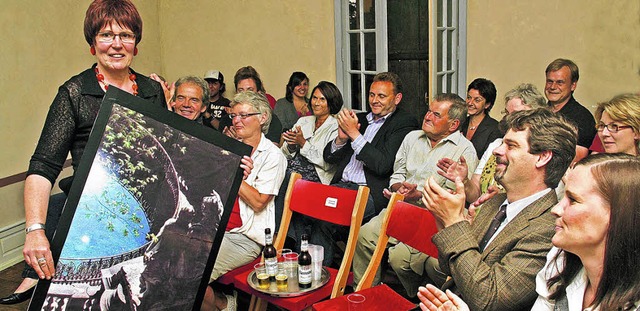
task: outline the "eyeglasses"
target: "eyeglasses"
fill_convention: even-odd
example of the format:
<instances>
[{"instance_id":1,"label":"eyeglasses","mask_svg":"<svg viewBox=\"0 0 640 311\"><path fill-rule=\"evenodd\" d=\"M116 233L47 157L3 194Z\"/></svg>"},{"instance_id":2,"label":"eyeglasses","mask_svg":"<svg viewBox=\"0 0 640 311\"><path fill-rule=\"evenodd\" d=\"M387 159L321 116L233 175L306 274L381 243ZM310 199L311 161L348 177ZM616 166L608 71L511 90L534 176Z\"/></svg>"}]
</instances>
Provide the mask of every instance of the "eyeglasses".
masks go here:
<instances>
[{"instance_id":1,"label":"eyeglasses","mask_svg":"<svg viewBox=\"0 0 640 311\"><path fill-rule=\"evenodd\" d=\"M233 120L235 117L239 117L243 120L251 116L262 114L258 112L254 112L256 113L250 113L246 114L240 113L242 114L228 114L229 118Z\"/></svg>"},{"instance_id":2,"label":"eyeglasses","mask_svg":"<svg viewBox=\"0 0 640 311\"><path fill-rule=\"evenodd\" d=\"M607 124L601 123L600 123L596 125L597 131L603 131L605 127L607 128L609 132L614 133L618 132L619 130L627 128L631 128L631 126L627 125L619 125L612 123Z\"/></svg>"},{"instance_id":3,"label":"eyeglasses","mask_svg":"<svg viewBox=\"0 0 640 311\"><path fill-rule=\"evenodd\" d=\"M115 39L115 37L119 37L121 42L126 43L134 43L136 38L136 35L132 33L126 32L122 32L118 34L116 34L112 32L100 32L97 36L97 41L104 43L112 43Z\"/></svg>"}]
</instances>

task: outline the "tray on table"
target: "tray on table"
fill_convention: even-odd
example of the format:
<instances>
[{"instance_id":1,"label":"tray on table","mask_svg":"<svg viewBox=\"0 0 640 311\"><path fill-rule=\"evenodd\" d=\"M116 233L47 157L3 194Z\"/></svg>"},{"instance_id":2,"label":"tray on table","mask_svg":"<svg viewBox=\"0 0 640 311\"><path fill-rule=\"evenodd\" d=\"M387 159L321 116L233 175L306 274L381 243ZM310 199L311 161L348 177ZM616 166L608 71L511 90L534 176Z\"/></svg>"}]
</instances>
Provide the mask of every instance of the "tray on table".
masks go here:
<instances>
[{"instance_id":1,"label":"tray on table","mask_svg":"<svg viewBox=\"0 0 640 311\"><path fill-rule=\"evenodd\" d=\"M270 282L269 288L265 289L259 287L255 271L252 271L247 277L247 283L252 289L265 294L277 297L293 297L300 296L320 288L328 282L330 278L330 272L323 266L320 280L313 280L310 288L302 289L298 288L298 282L297 278L288 278L287 290L280 289L277 287L276 282Z\"/></svg>"}]
</instances>

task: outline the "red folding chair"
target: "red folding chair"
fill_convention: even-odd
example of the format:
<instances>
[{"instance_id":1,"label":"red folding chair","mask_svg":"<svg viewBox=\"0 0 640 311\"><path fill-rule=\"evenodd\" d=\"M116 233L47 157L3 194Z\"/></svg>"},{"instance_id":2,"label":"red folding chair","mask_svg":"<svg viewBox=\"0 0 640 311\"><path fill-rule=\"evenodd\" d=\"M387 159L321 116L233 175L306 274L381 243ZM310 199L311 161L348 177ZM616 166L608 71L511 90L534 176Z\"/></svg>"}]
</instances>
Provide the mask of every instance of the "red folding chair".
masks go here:
<instances>
[{"instance_id":1,"label":"red folding chair","mask_svg":"<svg viewBox=\"0 0 640 311\"><path fill-rule=\"evenodd\" d=\"M329 282L323 286L302 296L285 298L269 296L254 290L247 284L247 278L251 270L236 275L233 282L237 289L253 294L250 310L266 310L268 302L287 310L301 310L310 308L312 304L328 297L335 298L343 295L346 284L349 278L349 274L359 231L369 194L369 188L361 185L358 190L353 190L302 180L299 174L292 173L285 199L284 207L279 236L286 236L293 211L307 216L335 224L350 227L349 235L346 244L345 254L338 270L326 267L330 274ZM277 249L282 249L280 245Z\"/></svg>"},{"instance_id":2,"label":"red folding chair","mask_svg":"<svg viewBox=\"0 0 640 311\"><path fill-rule=\"evenodd\" d=\"M437 258L438 254L437 248L431 241L431 237L437 233L436 221L433 215L427 209L412 205L402 201L404 197L400 194L394 193L390 199L382 225L379 238L371 260L361 280L356 289L357 291L371 287L374 278L380 264L390 236L430 256Z\"/></svg>"}]
</instances>

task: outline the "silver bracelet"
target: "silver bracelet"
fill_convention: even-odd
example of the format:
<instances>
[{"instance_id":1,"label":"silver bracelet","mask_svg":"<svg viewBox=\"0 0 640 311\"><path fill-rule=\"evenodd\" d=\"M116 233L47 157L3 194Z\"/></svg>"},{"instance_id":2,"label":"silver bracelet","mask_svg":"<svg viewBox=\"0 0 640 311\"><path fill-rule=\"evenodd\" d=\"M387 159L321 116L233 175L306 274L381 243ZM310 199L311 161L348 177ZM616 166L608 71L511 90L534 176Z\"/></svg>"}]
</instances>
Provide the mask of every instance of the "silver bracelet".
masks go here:
<instances>
[{"instance_id":1,"label":"silver bracelet","mask_svg":"<svg viewBox=\"0 0 640 311\"><path fill-rule=\"evenodd\" d=\"M25 229L26 234L28 234L33 231L40 230L44 230L45 228L45 224L41 223L34 223Z\"/></svg>"}]
</instances>

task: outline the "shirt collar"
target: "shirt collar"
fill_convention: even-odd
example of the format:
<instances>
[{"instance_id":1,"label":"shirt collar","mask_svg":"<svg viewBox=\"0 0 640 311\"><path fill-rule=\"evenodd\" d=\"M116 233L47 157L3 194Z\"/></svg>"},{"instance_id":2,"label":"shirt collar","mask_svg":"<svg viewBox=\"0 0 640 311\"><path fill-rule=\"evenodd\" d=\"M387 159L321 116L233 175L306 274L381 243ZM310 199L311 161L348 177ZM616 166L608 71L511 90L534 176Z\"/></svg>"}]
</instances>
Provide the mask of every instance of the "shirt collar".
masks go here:
<instances>
[{"instance_id":1,"label":"shirt collar","mask_svg":"<svg viewBox=\"0 0 640 311\"><path fill-rule=\"evenodd\" d=\"M83 82L81 88L81 94L85 95L104 96L105 93L100 86L95 73L95 69L97 65L95 62L92 67L81 74Z\"/></svg>"},{"instance_id":2,"label":"shirt collar","mask_svg":"<svg viewBox=\"0 0 640 311\"><path fill-rule=\"evenodd\" d=\"M256 149L257 152L261 152L267 150L267 149L272 142L268 139L266 137L264 133L261 133L261 138L259 143Z\"/></svg>"},{"instance_id":3,"label":"shirt collar","mask_svg":"<svg viewBox=\"0 0 640 311\"><path fill-rule=\"evenodd\" d=\"M395 110L380 118L378 120L374 120L374 117L372 112L369 112L366 116L366 118L369 124L376 123L382 123L386 121L395 111Z\"/></svg>"},{"instance_id":4,"label":"shirt collar","mask_svg":"<svg viewBox=\"0 0 640 311\"><path fill-rule=\"evenodd\" d=\"M505 219L507 223L514 219L519 213L532 203L547 194L552 189L547 188L543 190L524 198L511 203L508 202L506 198L503 204L507 204L506 215L506 219Z\"/></svg>"},{"instance_id":5,"label":"shirt collar","mask_svg":"<svg viewBox=\"0 0 640 311\"><path fill-rule=\"evenodd\" d=\"M448 141L456 145L459 145L462 139L466 139L459 130L456 130L456 131L445 137L439 141L436 145L436 146L444 143ZM427 139L429 139L427 135L423 130L422 132L422 136Z\"/></svg>"}]
</instances>

